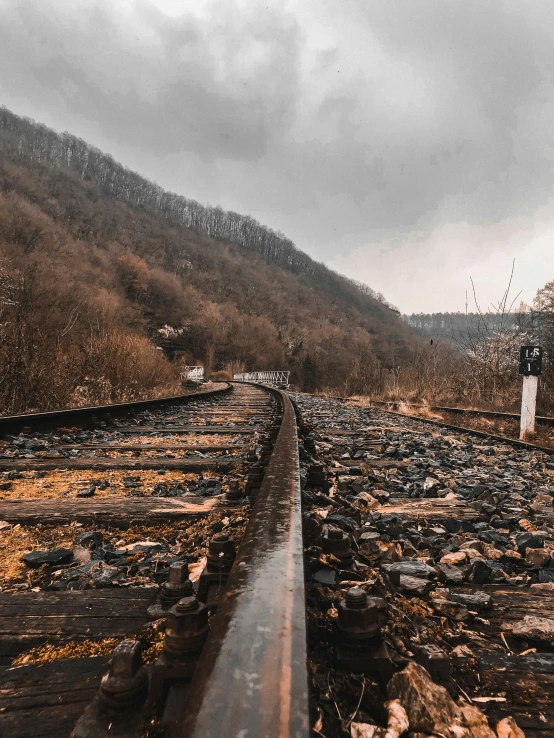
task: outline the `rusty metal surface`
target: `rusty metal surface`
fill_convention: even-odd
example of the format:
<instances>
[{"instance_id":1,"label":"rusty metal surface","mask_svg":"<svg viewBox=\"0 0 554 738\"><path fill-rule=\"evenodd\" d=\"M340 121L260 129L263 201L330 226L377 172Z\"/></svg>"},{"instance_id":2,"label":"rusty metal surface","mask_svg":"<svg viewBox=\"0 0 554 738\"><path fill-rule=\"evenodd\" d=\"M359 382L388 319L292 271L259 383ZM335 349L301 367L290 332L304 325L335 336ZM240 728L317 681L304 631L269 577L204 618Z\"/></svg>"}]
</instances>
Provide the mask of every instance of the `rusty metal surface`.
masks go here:
<instances>
[{"instance_id":1,"label":"rusty metal surface","mask_svg":"<svg viewBox=\"0 0 554 738\"><path fill-rule=\"evenodd\" d=\"M402 403L410 407L420 408L425 407L432 411L444 412L453 414L468 415L514 420L520 421L520 414L507 412L483 410L470 408L465 408L446 406L426 406L416 403ZM371 400L371 404L390 407L394 410L399 406L400 402L396 401L387 401ZM548 426L554 426L554 418L550 417L537 415L535 418L536 423ZM336 398L335 399L348 400L351 398Z\"/></svg>"},{"instance_id":2,"label":"rusty metal surface","mask_svg":"<svg viewBox=\"0 0 554 738\"><path fill-rule=\"evenodd\" d=\"M284 415L277 441L224 594L180 717L172 733L181 738L308 738L309 727L304 581L298 449L295 413L289 398L283 393L275 391L283 400Z\"/></svg>"},{"instance_id":3,"label":"rusty metal surface","mask_svg":"<svg viewBox=\"0 0 554 738\"><path fill-rule=\"evenodd\" d=\"M490 433L471 428L449 424L442 421L438 421L385 409L379 407L379 412L381 412L410 419L415 421L450 429L466 434L473 435L484 438L503 442L518 448L523 448L531 450L540 451L550 455L554 453L554 448L545 447L504 436Z\"/></svg>"}]
</instances>

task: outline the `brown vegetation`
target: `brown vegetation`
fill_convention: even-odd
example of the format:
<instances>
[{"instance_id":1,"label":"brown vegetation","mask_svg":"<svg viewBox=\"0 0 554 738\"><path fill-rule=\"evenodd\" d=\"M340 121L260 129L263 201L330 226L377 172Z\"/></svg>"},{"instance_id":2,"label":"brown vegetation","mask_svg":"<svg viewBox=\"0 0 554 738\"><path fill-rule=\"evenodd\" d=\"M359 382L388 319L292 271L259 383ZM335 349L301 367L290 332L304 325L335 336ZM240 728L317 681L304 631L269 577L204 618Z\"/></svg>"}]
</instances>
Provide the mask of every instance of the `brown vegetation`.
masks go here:
<instances>
[{"instance_id":1,"label":"brown vegetation","mask_svg":"<svg viewBox=\"0 0 554 738\"><path fill-rule=\"evenodd\" d=\"M412 348L408 353L408 360L396 364L393 371L376 376L376 382L369 379L370 370L367 366L368 385L373 385L373 390L365 393L376 398L405 401L433 405L452 405L461 407L519 412L522 381L519 371L519 353L521 345L541 345L543 349L543 372L539 383L538 412L545 415L554 413L554 280L538 291L531 305L522 304L513 312L508 302L508 289L493 311L468 314L464 330L459 319L454 340L448 341L430 338ZM447 314L443 314L440 321L447 323Z\"/></svg>"},{"instance_id":2,"label":"brown vegetation","mask_svg":"<svg viewBox=\"0 0 554 738\"><path fill-rule=\"evenodd\" d=\"M165 191L114 162L111 158L66 133L61 135L0 108L0 367L0 413L131 399L179 387L176 381L183 364L203 364L207 373L289 368L293 383L306 389L329 387L340 393L362 385L367 365L375 374L392 370L398 358L405 358L413 341L411 329L401 322L399 314L368 288L338 275L296 249L290 241L248 217L204 206Z\"/></svg>"}]
</instances>

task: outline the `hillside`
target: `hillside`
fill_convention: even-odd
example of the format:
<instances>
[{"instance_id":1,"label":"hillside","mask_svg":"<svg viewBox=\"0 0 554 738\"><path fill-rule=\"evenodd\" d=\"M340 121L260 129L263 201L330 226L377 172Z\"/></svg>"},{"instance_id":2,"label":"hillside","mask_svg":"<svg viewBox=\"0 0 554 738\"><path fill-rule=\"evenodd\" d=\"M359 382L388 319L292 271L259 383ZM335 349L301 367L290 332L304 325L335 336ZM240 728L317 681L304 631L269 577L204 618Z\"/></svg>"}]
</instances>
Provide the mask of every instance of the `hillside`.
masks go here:
<instances>
[{"instance_id":1,"label":"hillside","mask_svg":"<svg viewBox=\"0 0 554 738\"><path fill-rule=\"evenodd\" d=\"M179 363L204 363L209 370L291 369L293 382L305 388L355 389L361 377L390 367L409 351L413 333L394 310L369 288L338 275L294 247L290 240L248 217L209 207L164 191L70 134L60 134L1 108L0 119L0 363L4 380L0 389L1 410L10 412L31 408L59 407L87 401L108 401L141 395L172 386Z\"/></svg>"},{"instance_id":2,"label":"hillside","mask_svg":"<svg viewBox=\"0 0 554 738\"><path fill-rule=\"evenodd\" d=\"M474 312L444 312L427 314L421 313L402 316L403 321L422 336L440 340L462 350L468 343L472 343L485 333L492 333L500 331L517 331L524 317L518 312L508 312L503 314L499 312L486 312L482 313Z\"/></svg>"}]
</instances>

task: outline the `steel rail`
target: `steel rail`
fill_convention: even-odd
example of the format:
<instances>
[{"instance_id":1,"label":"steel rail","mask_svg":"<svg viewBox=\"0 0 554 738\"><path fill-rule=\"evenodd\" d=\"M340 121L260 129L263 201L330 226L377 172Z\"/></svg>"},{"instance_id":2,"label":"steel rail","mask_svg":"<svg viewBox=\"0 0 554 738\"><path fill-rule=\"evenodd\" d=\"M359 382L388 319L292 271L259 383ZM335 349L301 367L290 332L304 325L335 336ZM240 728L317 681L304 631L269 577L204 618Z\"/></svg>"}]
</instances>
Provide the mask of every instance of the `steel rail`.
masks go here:
<instances>
[{"instance_id":1,"label":"steel rail","mask_svg":"<svg viewBox=\"0 0 554 738\"><path fill-rule=\"evenodd\" d=\"M448 428L462 433L475 435L479 437L486 438L510 444L516 447L531 450L540 451L550 455L554 454L554 448L545 447L504 436L490 433L466 427L449 424L441 421L429 419L385 409L379 408L380 412L402 417L421 422L445 428Z\"/></svg>"},{"instance_id":2,"label":"steel rail","mask_svg":"<svg viewBox=\"0 0 554 738\"><path fill-rule=\"evenodd\" d=\"M30 426L34 428L59 425L67 421L79 423L89 420L96 415L108 413L115 415L123 415L131 411L147 409L154 406L175 403L186 403L196 399L200 399L222 395L231 391L232 387L228 382L226 387L173 396L106 405L83 407L52 411L4 416L0 416L0 434L19 431L26 426Z\"/></svg>"},{"instance_id":3,"label":"steel rail","mask_svg":"<svg viewBox=\"0 0 554 738\"><path fill-rule=\"evenodd\" d=\"M461 414L507 419L520 420L520 414L497 411L493 411L468 408L464 408L445 406L426 406L422 404L414 403L403 403L408 406L416 408L425 407L432 411L443 412L454 414ZM536 423L541 425L554 426L554 417L542 416L535 416ZM388 401L370 400L370 404L379 405L384 405L396 407L403 401ZM341 398L345 400L350 398Z\"/></svg>"},{"instance_id":4,"label":"steel rail","mask_svg":"<svg viewBox=\"0 0 554 738\"><path fill-rule=\"evenodd\" d=\"M179 738L309 738L309 718L303 551L301 523L301 498L297 430L295 413L289 397L278 390L262 387L281 399L283 419L268 466L223 596L182 708L171 730L171 736Z\"/></svg>"}]
</instances>

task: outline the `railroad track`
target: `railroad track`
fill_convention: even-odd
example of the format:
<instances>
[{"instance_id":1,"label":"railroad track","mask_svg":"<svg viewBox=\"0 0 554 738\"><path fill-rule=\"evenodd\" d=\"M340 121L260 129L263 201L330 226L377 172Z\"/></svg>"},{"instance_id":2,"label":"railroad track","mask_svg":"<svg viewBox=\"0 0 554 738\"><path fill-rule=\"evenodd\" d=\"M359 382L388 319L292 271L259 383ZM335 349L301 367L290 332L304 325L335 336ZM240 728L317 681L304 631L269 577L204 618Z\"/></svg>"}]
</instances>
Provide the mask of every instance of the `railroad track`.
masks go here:
<instances>
[{"instance_id":1,"label":"railroad track","mask_svg":"<svg viewBox=\"0 0 554 738\"><path fill-rule=\"evenodd\" d=\"M356 736L392 737L406 718L411 735L442 735L448 738L494 738L483 729L484 711L492 726L504 720L502 738L521 738L505 730L510 715L530 738L554 736L554 562L554 518L550 491L554 466L539 449L517 448L487 436L424 425L419 420L307 395L293 395L239 383L212 393L131 406L0 420L0 546L0 736L10 738L126 736L182 738ZM481 732L472 732L471 721L481 721Z\"/></svg>"},{"instance_id":2,"label":"railroad track","mask_svg":"<svg viewBox=\"0 0 554 738\"><path fill-rule=\"evenodd\" d=\"M159 734L218 736L256 729L256 735L270 735L275 723L283 735L307 734L308 719L298 453L295 416L289 399L282 392L239 383L206 393L154 402L0 419L0 470L0 513L3 561L0 570L0 734L3 738ZM228 699L229 684L239 676L240 709ZM267 582L277 600L268 607ZM283 685L270 696L266 684ZM190 693L182 700L183 684Z\"/></svg>"},{"instance_id":3,"label":"railroad track","mask_svg":"<svg viewBox=\"0 0 554 738\"><path fill-rule=\"evenodd\" d=\"M511 420L519 422L520 418L520 413L514 413L467 408L463 408L452 406L429 406L416 403L407 403L396 401L387 401L371 400L371 404L391 409L396 411L400 405L418 409L423 408L435 412L457 415L499 419L500 420ZM550 427L554 427L554 418L546 416L536 416L535 419L536 424Z\"/></svg>"}]
</instances>

